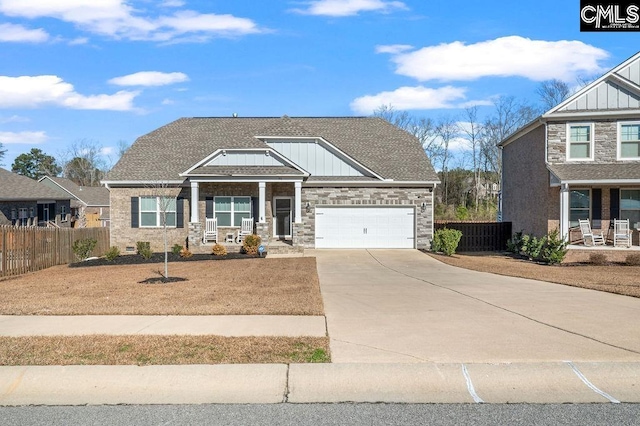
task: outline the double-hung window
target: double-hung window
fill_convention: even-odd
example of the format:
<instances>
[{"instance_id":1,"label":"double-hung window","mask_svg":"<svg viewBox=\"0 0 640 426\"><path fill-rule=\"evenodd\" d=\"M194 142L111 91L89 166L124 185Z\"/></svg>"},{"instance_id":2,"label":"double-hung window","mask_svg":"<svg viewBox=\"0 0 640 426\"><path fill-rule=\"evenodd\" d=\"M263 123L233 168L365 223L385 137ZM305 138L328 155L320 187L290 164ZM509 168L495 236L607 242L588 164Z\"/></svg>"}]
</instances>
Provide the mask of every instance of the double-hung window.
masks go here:
<instances>
[{"instance_id":1,"label":"double-hung window","mask_svg":"<svg viewBox=\"0 0 640 426\"><path fill-rule=\"evenodd\" d=\"M142 196L140 199L140 227L160 227L165 225L163 218L166 218L166 226L171 227L176 227L176 198L160 196Z\"/></svg>"},{"instance_id":2,"label":"double-hung window","mask_svg":"<svg viewBox=\"0 0 640 426\"><path fill-rule=\"evenodd\" d=\"M570 227L577 227L579 224L578 219L590 219L590 205L591 207L590 198L590 189L578 189L570 191L570 202L569 215Z\"/></svg>"},{"instance_id":3,"label":"double-hung window","mask_svg":"<svg viewBox=\"0 0 640 426\"><path fill-rule=\"evenodd\" d=\"M619 123L619 145L618 149L619 155L618 159L640 159L640 123L634 122L636 123Z\"/></svg>"},{"instance_id":4,"label":"double-hung window","mask_svg":"<svg viewBox=\"0 0 640 426\"><path fill-rule=\"evenodd\" d=\"M571 161L576 160L593 160L593 136L593 124L589 123L569 123L567 126L567 160Z\"/></svg>"},{"instance_id":5,"label":"double-hung window","mask_svg":"<svg viewBox=\"0 0 640 426\"><path fill-rule=\"evenodd\" d=\"M19 208L18 215L19 221L19 225L22 226L27 226L28 218L28 214L27 216L28 209L26 208Z\"/></svg>"},{"instance_id":6,"label":"double-hung window","mask_svg":"<svg viewBox=\"0 0 640 426\"><path fill-rule=\"evenodd\" d=\"M636 227L640 222L640 189L620 189L620 219L628 219L632 227Z\"/></svg>"},{"instance_id":7,"label":"double-hung window","mask_svg":"<svg viewBox=\"0 0 640 426\"><path fill-rule=\"evenodd\" d=\"M214 217L217 218L217 226L241 226L242 218L247 218L251 217L251 197L214 197Z\"/></svg>"}]
</instances>

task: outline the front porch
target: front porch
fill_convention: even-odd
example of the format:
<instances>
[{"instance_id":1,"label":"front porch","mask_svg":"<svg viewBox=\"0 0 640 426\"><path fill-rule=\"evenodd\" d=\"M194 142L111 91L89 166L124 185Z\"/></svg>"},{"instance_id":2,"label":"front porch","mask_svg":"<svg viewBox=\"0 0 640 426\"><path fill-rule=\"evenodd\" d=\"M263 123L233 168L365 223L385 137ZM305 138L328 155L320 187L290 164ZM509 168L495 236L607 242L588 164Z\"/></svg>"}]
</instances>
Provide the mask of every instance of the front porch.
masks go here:
<instances>
[{"instance_id":1,"label":"front porch","mask_svg":"<svg viewBox=\"0 0 640 426\"><path fill-rule=\"evenodd\" d=\"M304 249L304 231L302 223L302 201L301 180L271 182L258 180L254 182L191 181L191 200L198 200L198 203L190 202L190 215L188 241L190 249L194 252L209 252L216 243L224 245L228 252L236 252L241 250L242 244L236 241L241 229L239 221L251 219L253 232L260 237L267 253L302 253ZM206 219L216 219L217 227L217 236L213 239L205 239Z\"/></svg>"}]
</instances>

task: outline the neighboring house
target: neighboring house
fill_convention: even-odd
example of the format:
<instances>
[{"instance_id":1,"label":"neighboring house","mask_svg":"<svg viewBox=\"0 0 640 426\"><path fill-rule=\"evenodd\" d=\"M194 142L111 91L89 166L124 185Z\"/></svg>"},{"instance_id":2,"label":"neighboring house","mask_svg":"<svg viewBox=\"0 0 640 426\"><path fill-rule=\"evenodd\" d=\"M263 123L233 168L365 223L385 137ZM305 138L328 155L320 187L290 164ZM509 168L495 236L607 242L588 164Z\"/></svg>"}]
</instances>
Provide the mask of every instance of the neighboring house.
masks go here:
<instances>
[{"instance_id":1,"label":"neighboring house","mask_svg":"<svg viewBox=\"0 0 640 426\"><path fill-rule=\"evenodd\" d=\"M70 227L70 197L64 192L47 187L30 178L0 168L0 225L29 226L47 226Z\"/></svg>"},{"instance_id":2,"label":"neighboring house","mask_svg":"<svg viewBox=\"0 0 640 426\"><path fill-rule=\"evenodd\" d=\"M162 247L160 194L167 190L175 200L168 207L169 245L188 242L191 249L201 246L205 218L217 218L219 242L224 242L226 234L238 232L242 218L253 218L256 232L267 245L276 240L285 240L296 249L311 248L429 248L433 234L433 191L438 178L419 142L415 137L379 118L182 118L141 137L128 149L103 182L111 192L111 244L127 251L133 251L137 241L149 241L156 250Z\"/></svg>"},{"instance_id":3,"label":"neighboring house","mask_svg":"<svg viewBox=\"0 0 640 426\"><path fill-rule=\"evenodd\" d=\"M640 53L638 53L501 142L503 171L502 182L502 220L513 222L513 230L541 236L557 228L562 236L569 237L570 229L578 225L578 219L590 219L594 228L601 228L606 231L614 218L630 219L631 227L640 228Z\"/></svg>"},{"instance_id":4,"label":"neighboring house","mask_svg":"<svg viewBox=\"0 0 640 426\"><path fill-rule=\"evenodd\" d=\"M38 182L56 190L61 190L71 196L71 215L73 227L109 227L109 190L104 187L93 187L79 186L69 179L57 177L45 176L38 180Z\"/></svg>"}]
</instances>

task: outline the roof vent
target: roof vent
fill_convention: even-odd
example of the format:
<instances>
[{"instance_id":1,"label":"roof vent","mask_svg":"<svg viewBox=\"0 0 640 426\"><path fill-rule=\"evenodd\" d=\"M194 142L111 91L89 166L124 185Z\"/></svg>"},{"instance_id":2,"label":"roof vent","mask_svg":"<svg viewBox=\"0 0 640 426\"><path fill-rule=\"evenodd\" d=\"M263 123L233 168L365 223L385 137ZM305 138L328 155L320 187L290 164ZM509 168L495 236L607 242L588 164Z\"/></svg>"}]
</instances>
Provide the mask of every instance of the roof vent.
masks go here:
<instances>
[{"instance_id":1,"label":"roof vent","mask_svg":"<svg viewBox=\"0 0 640 426\"><path fill-rule=\"evenodd\" d=\"M238 115L235 111L232 115L233 118L237 118L238 116Z\"/></svg>"}]
</instances>

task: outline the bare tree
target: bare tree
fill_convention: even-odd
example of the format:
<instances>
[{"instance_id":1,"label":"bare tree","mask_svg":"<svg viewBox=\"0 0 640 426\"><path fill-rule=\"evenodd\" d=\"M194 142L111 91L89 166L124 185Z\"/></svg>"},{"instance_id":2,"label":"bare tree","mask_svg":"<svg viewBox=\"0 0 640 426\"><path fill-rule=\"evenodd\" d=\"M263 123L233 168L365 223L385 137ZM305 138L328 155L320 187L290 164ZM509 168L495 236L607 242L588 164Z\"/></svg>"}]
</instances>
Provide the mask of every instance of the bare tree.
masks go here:
<instances>
[{"instance_id":1,"label":"bare tree","mask_svg":"<svg viewBox=\"0 0 640 426\"><path fill-rule=\"evenodd\" d=\"M171 187L167 182L159 181L148 186L151 190L151 196L155 199L156 207L160 217L160 225L163 229L164 255L164 279L169 280L168 269L168 237L167 233L168 227L177 225L177 198L180 188Z\"/></svg>"},{"instance_id":2,"label":"bare tree","mask_svg":"<svg viewBox=\"0 0 640 426\"><path fill-rule=\"evenodd\" d=\"M68 149L60 155L60 163L63 164L63 176L73 181L80 186L99 186L107 167L106 161L102 153L102 146L95 141L87 139L83 139L70 145Z\"/></svg>"},{"instance_id":3,"label":"bare tree","mask_svg":"<svg viewBox=\"0 0 640 426\"><path fill-rule=\"evenodd\" d=\"M450 159L450 155L449 146L452 140L458 136L460 130L456 120L450 116L444 116L439 119L435 129L437 136L441 141L442 150L441 165L442 165L441 170L443 178L443 182L442 186L443 192L443 201L446 206L448 203L448 163Z\"/></svg>"},{"instance_id":4,"label":"bare tree","mask_svg":"<svg viewBox=\"0 0 640 426\"><path fill-rule=\"evenodd\" d=\"M461 126L460 131L467 141L471 149L473 173L473 186L475 206L476 213L478 211L479 197L481 152L482 124L478 121L477 114L477 106L473 106L465 109L465 118L466 122L464 126Z\"/></svg>"},{"instance_id":5,"label":"bare tree","mask_svg":"<svg viewBox=\"0 0 640 426\"><path fill-rule=\"evenodd\" d=\"M540 98L542 105L545 110L549 110L562 102L571 95L571 90L566 82L555 79L542 81L536 90L536 92Z\"/></svg>"}]
</instances>

